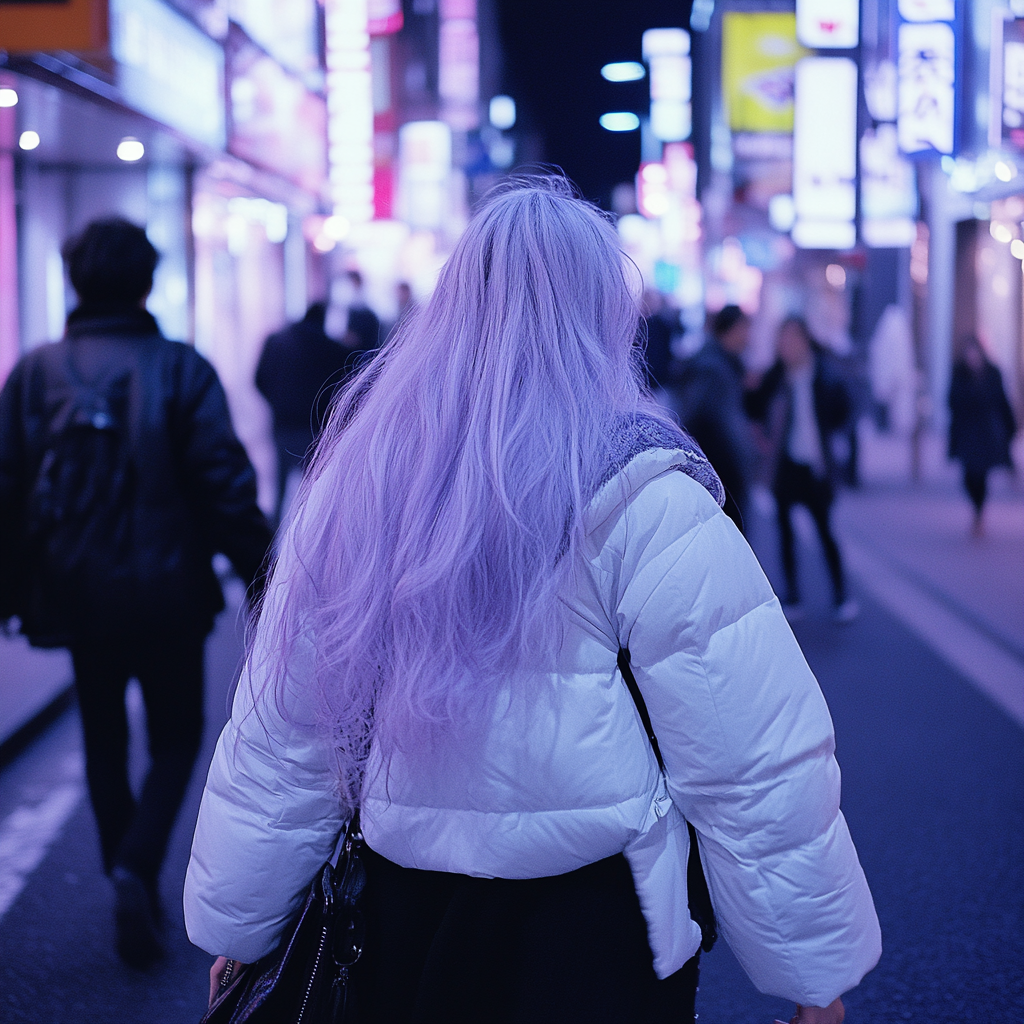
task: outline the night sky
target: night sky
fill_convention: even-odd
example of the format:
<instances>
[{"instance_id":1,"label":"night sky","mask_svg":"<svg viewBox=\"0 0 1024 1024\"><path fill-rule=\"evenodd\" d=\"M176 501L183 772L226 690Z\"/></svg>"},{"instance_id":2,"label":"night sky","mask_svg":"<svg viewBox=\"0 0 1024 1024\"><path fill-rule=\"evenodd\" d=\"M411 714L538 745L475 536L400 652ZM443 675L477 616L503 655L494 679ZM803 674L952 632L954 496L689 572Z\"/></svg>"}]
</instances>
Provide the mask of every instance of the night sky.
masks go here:
<instances>
[{"instance_id":1,"label":"night sky","mask_svg":"<svg viewBox=\"0 0 1024 1024\"><path fill-rule=\"evenodd\" d=\"M521 130L535 132L543 139L544 160L560 166L578 185L586 197L608 206L612 188L619 182L632 180L640 160L640 132L612 133L599 127L600 114L621 109L646 114L649 100L648 78L632 83L608 83L600 75L600 67L611 61L641 60L641 35L647 27L688 27L690 4L688 0L498 0L501 36L505 52L504 88L518 101Z\"/></svg>"}]
</instances>

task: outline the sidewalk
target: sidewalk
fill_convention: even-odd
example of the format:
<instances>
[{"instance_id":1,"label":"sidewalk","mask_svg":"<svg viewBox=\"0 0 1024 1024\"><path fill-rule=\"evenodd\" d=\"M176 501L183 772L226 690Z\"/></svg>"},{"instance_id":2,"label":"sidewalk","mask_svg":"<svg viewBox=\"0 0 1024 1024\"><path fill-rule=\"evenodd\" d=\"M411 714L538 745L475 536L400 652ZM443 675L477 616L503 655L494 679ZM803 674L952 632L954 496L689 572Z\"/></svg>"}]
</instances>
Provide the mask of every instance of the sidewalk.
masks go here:
<instances>
[{"instance_id":1,"label":"sidewalk","mask_svg":"<svg viewBox=\"0 0 1024 1024\"><path fill-rule=\"evenodd\" d=\"M863 487L843 494L836 506L836 523L850 570L857 582L1018 721L1024 725L1024 485L1007 471L995 471L991 478L991 496L986 511L986 535L979 539L970 536L971 508L959 485L957 469L940 457L936 440L931 438L925 452L923 480L914 485L894 462L891 441L865 437Z\"/></svg>"}]
</instances>

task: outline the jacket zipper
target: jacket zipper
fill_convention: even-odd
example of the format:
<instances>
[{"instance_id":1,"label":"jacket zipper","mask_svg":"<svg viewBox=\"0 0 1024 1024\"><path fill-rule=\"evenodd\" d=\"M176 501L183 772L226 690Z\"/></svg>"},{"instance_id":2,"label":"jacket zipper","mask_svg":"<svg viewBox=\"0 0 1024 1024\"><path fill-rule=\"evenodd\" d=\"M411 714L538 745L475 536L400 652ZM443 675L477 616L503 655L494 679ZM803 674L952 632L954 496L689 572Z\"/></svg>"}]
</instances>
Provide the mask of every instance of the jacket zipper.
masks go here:
<instances>
[{"instance_id":1,"label":"jacket zipper","mask_svg":"<svg viewBox=\"0 0 1024 1024\"><path fill-rule=\"evenodd\" d=\"M297 1020L297 1024L301 1024L304 1019L306 1010L317 975L325 946L328 932L327 926L323 926L318 951L307 987L301 1008Z\"/></svg>"}]
</instances>

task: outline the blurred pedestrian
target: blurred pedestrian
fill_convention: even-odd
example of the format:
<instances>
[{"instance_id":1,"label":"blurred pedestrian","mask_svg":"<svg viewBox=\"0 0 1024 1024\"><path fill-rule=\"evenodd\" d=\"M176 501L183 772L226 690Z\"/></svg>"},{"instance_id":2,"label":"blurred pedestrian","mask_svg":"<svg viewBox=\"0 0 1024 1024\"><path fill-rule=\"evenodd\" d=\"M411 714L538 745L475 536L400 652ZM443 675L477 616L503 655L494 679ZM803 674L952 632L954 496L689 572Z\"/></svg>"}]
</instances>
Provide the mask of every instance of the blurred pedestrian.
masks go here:
<instances>
[{"instance_id":1,"label":"blurred pedestrian","mask_svg":"<svg viewBox=\"0 0 1024 1024\"><path fill-rule=\"evenodd\" d=\"M158 879L171 830L199 751L203 728L204 641L225 601L210 562L215 552L226 554L248 587L255 581L269 544L271 531L257 505L255 472L231 425L224 393L212 366L188 345L166 341L145 306L158 257L143 229L118 218L93 222L65 248L68 273L81 302L68 318L64 340L35 349L18 361L0 396L0 618L19 617L21 630L36 647L70 647L83 732L88 788L99 831L103 865L115 888L118 952L128 964L142 969L160 955ZM150 763L140 796L129 785L125 690L131 677L138 679L145 705Z\"/></svg>"},{"instance_id":2,"label":"blurred pedestrian","mask_svg":"<svg viewBox=\"0 0 1024 1024\"><path fill-rule=\"evenodd\" d=\"M415 302L410 284L406 281L399 281L396 287L397 312L396 323L415 307Z\"/></svg>"},{"instance_id":3,"label":"blurred pedestrian","mask_svg":"<svg viewBox=\"0 0 1024 1024\"><path fill-rule=\"evenodd\" d=\"M326 418L334 388L343 382L351 352L326 334L324 327L327 307L325 302L314 302L301 320L268 337L257 367L255 379L257 388L267 400L273 413L273 430L278 459L278 484L275 521L280 523L289 476L303 467L308 453Z\"/></svg>"},{"instance_id":4,"label":"blurred pedestrian","mask_svg":"<svg viewBox=\"0 0 1024 1024\"><path fill-rule=\"evenodd\" d=\"M753 458L753 448L748 420L744 408L744 389L746 370L742 356L749 342L750 320L737 305L728 305L714 315L710 323L710 332L701 348L683 364L677 393L678 411L681 424L690 432L720 476L727 495L725 511L742 532L748 508L749 484Z\"/></svg>"},{"instance_id":5,"label":"blurred pedestrian","mask_svg":"<svg viewBox=\"0 0 1024 1024\"><path fill-rule=\"evenodd\" d=\"M327 314L326 329L329 336L338 340L351 354L350 369L354 369L361 365L365 354L375 352L381 341L381 329L380 320L366 302L362 274L356 270L350 270L332 284L330 305Z\"/></svg>"},{"instance_id":6,"label":"blurred pedestrian","mask_svg":"<svg viewBox=\"0 0 1024 1024\"><path fill-rule=\"evenodd\" d=\"M1011 466L1010 443L1016 431L1016 422L1004 389L1000 371L988 358L978 339L972 335L964 341L963 351L953 366L949 400L951 418L949 430L949 458L962 462L963 485L974 507L973 536L980 537L984 532L984 508L987 496L988 472L996 466Z\"/></svg>"},{"instance_id":7,"label":"blurred pedestrian","mask_svg":"<svg viewBox=\"0 0 1024 1024\"><path fill-rule=\"evenodd\" d=\"M648 386L663 405L673 409L675 401L671 393L673 389L675 362L672 350L673 335L679 330L678 312L673 310L662 293L654 289L649 289L644 292L643 303L644 321L646 330L645 363Z\"/></svg>"},{"instance_id":8,"label":"blurred pedestrian","mask_svg":"<svg viewBox=\"0 0 1024 1024\"><path fill-rule=\"evenodd\" d=\"M366 949L352 973L362 1021L692 1022L700 945L711 945L714 913L699 868L702 859L722 929L758 987L804 1003L799 1020L840 1024L844 993L879 959L879 932L871 897L842 815L832 727L824 700L750 548L720 510L721 484L698 448L641 388L636 341L640 313L615 231L597 209L573 197L560 178L511 182L490 196L447 260L427 308L398 327L379 366L364 369L339 398L287 529L229 724L221 738L204 793L184 895L191 940L215 955L211 985L273 951L345 823L357 809L364 839Z\"/></svg>"},{"instance_id":9,"label":"blurred pedestrian","mask_svg":"<svg viewBox=\"0 0 1024 1024\"><path fill-rule=\"evenodd\" d=\"M753 417L763 424L769 445L773 494L776 502L781 553L786 587L784 606L791 621L803 616L792 515L794 505L806 506L816 526L832 585L834 617L838 622L850 622L860 612L856 601L849 597L841 554L832 530L831 516L838 470L833 451L833 436L846 427L852 410L848 386L835 357L812 338L804 319L790 316L780 327L777 344L778 358L757 387L747 395L747 407Z\"/></svg>"}]
</instances>

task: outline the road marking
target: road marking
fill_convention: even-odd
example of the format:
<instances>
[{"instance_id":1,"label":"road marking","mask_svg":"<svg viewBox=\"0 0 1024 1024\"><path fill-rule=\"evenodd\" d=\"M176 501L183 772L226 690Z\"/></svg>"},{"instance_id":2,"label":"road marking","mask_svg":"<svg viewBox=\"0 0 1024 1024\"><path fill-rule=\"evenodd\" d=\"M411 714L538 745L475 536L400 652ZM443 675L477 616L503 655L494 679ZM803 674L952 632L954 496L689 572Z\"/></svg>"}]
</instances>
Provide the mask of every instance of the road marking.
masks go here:
<instances>
[{"instance_id":1,"label":"road marking","mask_svg":"<svg viewBox=\"0 0 1024 1024\"><path fill-rule=\"evenodd\" d=\"M975 685L1018 723L1024 726L1024 662L1013 656L1008 646L996 643L970 622L894 568L891 562L884 560L861 544L846 538L844 545L844 555L849 567L857 576L862 586L893 615L922 639L946 661Z\"/></svg>"},{"instance_id":2,"label":"road marking","mask_svg":"<svg viewBox=\"0 0 1024 1024\"><path fill-rule=\"evenodd\" d=\"M84 794L84 787L81 777L81 758L74 758L78 777L65 780L50 788L40 800L21 804L0 823L0 917L1 919L23 890L30 876L43 860L68 819L80 803Z\"/></svg>"}]
</instances>

